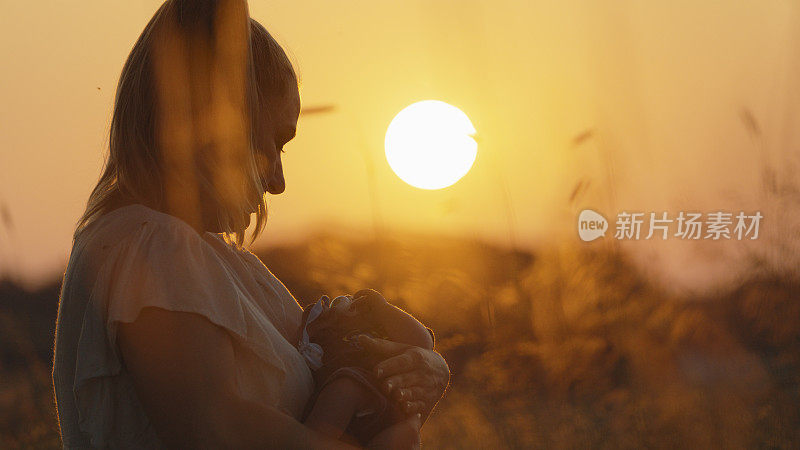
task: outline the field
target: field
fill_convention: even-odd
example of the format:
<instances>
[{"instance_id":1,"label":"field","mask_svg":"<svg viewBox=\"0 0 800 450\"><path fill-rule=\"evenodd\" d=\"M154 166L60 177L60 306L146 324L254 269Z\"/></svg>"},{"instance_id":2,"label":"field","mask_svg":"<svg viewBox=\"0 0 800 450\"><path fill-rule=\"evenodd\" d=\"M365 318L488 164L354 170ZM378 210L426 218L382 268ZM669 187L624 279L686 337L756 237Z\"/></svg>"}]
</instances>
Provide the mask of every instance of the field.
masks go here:
<instances>
[{"instance_id":1,"label":"field","mask_svg":"<svg viewBox=\"0 0 800 450\"><path fill-rule=\"evenodd\" d=\"M647 282L621 254L586 245L541 248L534 252L509 252L480 242L407 235L374 241L360 241L333 234L318 234L297 245L263 250L257 254L303 304L324 293L336 295L372 286L435 330L438 349L448 361L452 372L451 387L423 429L423 446L433 448L791 448L800 447L800 283L768 274L744 280L724 291L693 298L676 297ZM54 448L59 446L49 373L59 280L35 292L27 292L8 280L0 284L0 447Z\"/></svg>"}]
</instances>

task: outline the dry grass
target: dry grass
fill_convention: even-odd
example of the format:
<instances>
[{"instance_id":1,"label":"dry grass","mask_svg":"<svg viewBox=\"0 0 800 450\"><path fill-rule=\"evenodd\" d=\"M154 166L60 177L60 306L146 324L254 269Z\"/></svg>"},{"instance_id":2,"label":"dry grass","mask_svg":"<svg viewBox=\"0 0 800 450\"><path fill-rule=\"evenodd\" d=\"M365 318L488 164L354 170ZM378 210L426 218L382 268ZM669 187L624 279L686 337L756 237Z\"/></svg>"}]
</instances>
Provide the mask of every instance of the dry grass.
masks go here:
<instances>
[{"instance_id":1,"label":"dry grass","mask_svg":"<svg viewBox=\"0 0 800 450\"><path fill-rule=\"evenodd\" d=\"M506 252L480 243L405 235L376 242L359 242L321 234L300 245L261 252L260 257L302 302L310 302L323 293L334 295L372 286L431 326L437 332L437 346L452 367L451 387L423 430L423 444L432 448L655 448L676 447L713 448L796 448L800 443L800 286L780 278L744 280L737 288L705 298L674 298L646 283L621 255L591 250L591 246L542 249L535 254ZM49 382L49 350L57 284L40 293L26 293L7 283L0 286L0 380L0 441L3 447L54 447L58 445Z\"/></svg>"}]
</instances>

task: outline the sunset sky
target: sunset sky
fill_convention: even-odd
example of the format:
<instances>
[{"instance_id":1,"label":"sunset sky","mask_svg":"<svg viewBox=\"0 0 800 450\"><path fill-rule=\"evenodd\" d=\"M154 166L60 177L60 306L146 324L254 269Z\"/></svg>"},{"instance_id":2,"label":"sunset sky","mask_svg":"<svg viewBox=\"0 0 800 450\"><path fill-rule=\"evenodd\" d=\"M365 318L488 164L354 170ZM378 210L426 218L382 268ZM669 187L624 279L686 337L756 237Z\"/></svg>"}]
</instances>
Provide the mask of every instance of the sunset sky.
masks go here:
<instances>
[{"instance_id":1,"label":"sunset sky","mask_svg":"<svg viewBox=\"0 0 800 450\"><path fill-rule=\"evenodd\" d=\"M575 239L574 209L567 200L579 179L590 180L590 189L576 207L592 207L613 217L617 211L750 210L769 207L757 191L761 164L765 160L781 169L796 161L800 27L798 6L786 1L530 1L421 0L413 1L250 1L250 14L267 28L286 49L299 75L304 106L334 105L332 112L301 117L297 137L285 148L286 193L269 199L270 219L259 245L276 244L326 227L373 230L374 217L385 227L457 235L511 245L511 229L521 247L556 238ZM0 269L32 281L60 273L68 257L75 223L101 170L117 77L134 42L161 1L86 1L3 2L0 18L0 199L12 217L11 227L0 225ZM435 192L411 187L394 175L384 156L383 137L393 116L410 104L427 98L449 102L467 114L477 130L478 154L472 170L453 186ZM745 109L756 119L764 139L754 140L741 121ZM368 167L375 169L375 202L369 194ZM613 166L613 197L609 195L607 166ZM573 138L589 130L592 136L576 145Z\"/></svg>"}]
</instances>

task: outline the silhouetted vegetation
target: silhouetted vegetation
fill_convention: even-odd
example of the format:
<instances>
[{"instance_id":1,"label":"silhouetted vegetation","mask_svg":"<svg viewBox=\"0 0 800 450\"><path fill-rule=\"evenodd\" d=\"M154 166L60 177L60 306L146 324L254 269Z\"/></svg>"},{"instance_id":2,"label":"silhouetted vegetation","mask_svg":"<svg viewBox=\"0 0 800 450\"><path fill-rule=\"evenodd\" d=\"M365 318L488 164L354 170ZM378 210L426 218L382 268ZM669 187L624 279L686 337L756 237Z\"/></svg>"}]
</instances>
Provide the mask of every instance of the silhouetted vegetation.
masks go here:
<instances>
[{"instance_id":1,"label":"silhouetted vegetation","mask_svg":"<svg viewBox=\"0 0 800 450\"><path fill-rule=\"evenodd\" d=\"M742 279L740 285L704 298L678 298L651 285L620 254L601 251L590 245L539 249L535 254L505 251L482 243L431 237L407 236L360 242L330 234L314 236L301 244L265 250L258 254L304 305L323 294L336 295L371 286L436 330L437 349L444 354L452 370L451 387L423 430L423 444L432 448L583 448L587 447L796 448L800 443L800 285L781 278ZM59 445L49 375L58 284L28 293L7 281L0 284L0 440L7 446L55 447Z\"/></svg>"}]
</instances>

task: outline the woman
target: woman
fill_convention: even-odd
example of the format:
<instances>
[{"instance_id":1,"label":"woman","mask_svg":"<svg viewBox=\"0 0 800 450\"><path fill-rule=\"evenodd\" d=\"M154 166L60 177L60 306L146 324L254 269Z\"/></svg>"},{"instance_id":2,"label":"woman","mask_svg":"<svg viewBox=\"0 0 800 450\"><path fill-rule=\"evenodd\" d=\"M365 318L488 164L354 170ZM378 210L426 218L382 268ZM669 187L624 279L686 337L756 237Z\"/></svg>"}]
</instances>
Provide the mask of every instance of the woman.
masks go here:
<instances>
[{"instance_id":1,"label":"woman","mask_svg":"<svg viewBox=\"0 0 800 450\"><path fill-rule=\"evenodd\" d=\"M349 442L331 441L297 421L313 389L312 375L296 347L302 311L298 303L257 257L241 246L252 213L256 214L255 240L267 217L264 193L279 194L285 189L281 161L282 146L293 138L300 108L296 76L284 52L261 25L250 18L243 0L196 1L172 0L163 4L140 36L123 68L117 92L110 134L110 155L78 225L62 288L57 323L53 379L64 448L156 448L167 447L240 448L352 448ZM419 445L419 428L444 391L450 375L446 364L437 352L386 341L366 338L362 345L386 356L374 371L386 384L387 393L407 410L409 419L378 434L369 445L377 448L398 447L402 441Z\"/></svg>"}]
</instances>

